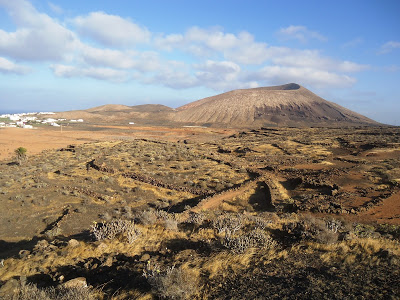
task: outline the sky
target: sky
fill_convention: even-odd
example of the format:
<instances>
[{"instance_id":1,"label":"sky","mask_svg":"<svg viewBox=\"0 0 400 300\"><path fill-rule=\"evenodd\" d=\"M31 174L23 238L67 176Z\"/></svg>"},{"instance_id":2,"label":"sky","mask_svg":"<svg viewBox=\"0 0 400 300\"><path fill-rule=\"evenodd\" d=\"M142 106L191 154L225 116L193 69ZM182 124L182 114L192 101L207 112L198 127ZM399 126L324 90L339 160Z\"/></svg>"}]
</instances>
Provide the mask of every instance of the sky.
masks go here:
<instances>
[{"instance_id":1,"label":"sky","mask_svg":"<svg viewBox=\"0 0 400 300\"><path fill-rule=\"evenodd\" d=\"M140 105L150 103L178 107L189 102L235 89L277 85L295 82L326 99L386 124L400 125L400 0L329 1L205 0L200 1L178 0L148 0L144 1L110 0L0 0L0 112L62 111L88 108L108 104Z\"/></svg>"}]
</instances>

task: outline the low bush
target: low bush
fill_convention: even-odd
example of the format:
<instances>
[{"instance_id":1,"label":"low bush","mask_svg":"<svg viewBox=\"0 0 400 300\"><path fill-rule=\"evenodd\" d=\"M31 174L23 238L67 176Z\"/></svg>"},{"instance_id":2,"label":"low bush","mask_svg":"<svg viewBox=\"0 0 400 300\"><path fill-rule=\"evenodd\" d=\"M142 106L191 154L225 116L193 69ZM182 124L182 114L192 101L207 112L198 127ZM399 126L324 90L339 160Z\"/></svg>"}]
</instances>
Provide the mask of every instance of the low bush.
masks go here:
<instances>
[{"instance_id":1,"label":"low bush","mask_svg":"<svg viewBox=\"0 0 400 300\"><path fill-rule=\"evenodd\" d=\"M199 283L198 277L193 273L188 270L183 270L182 268L168 267L166 269L162 270L160 266L156 264L152 265L153 264L149 263L144 271L143 275L147 280L157 295L162 298L171 299L191 299L198 289Z\"/></svg>"},{"instance_id":2,"label":"low bush","mask_svg":"<svg viewBox=\"0 0 400 300\"><path fill-rule=\"evenodd\" d=\"M306 240L313 241L324 244L331 244L337 242L338 238L339 221L325 221L314 217L310 215L302 216L302 219L297 222L288 223L283 226L283 230L287 232L294 240Z\"/></svg>"},{"instance_id":3,"label":"low bush","mask_svg":"<svg viewBox=\"0 0 400 300\"><path fill-rule=\"evenodd\" d=\"M237 214L226 213L219 216L212 221L212 225L214 229L216 229L218 233L222 233L224 232L228 235L232 235L239 230L244 226L243 217L243 215Z\"/></svg>"},{"instance_id":4,"label":"low bush","mask_svg":"<svg viewBox=\"0 0 400 300\"><path fill-rule=\"evenodd\" d=\"M140 223L144 225L154 225L157 221L157 216L154 211L150 210L146 210L148 211L143 211L138 214L137 218Z\"/></svg>"},{"instance_id":5,"label":"low bush","mask_svg":"<svg viewBox=\"0 0 400 300\"><path fill-rule=\"evenodd\" d=\"M8 299L15 300L88 300L101 299L96 292L89 288L69 288L59 287L55 288L51 287L52 288L39 289L36 285L32 284L27 284L23 283L16 291L12 297Z\"/></svg>"},{"instance_id":6,"label":"low bush","mask_svg":"<svg viewBox=\"0 0 400 300\"><path fill-rule=\"evenodd\" d=\"M277 243L271 238L269 234L264 231L256 229L248 233L236 236L226 235L222 243L224 247L231 250L235 253L241 253L245 252L248 248L255 248L272 249L276 247Z\"/></svg>"},{"instance_id":7,"label":"low bush","mask_svg":"<svg viewBox=\"0 0 400 300\"><path fill-rule=\"evenodd\" d=\"M109 223L96 223L91 226L91 232L97 241L106 239L111 240L116 239L120 239L129 243L130 244L136 240L140 234L140 230L136 227L133 221L117 219L112 221Z\"/></svg>"}]
</instances>

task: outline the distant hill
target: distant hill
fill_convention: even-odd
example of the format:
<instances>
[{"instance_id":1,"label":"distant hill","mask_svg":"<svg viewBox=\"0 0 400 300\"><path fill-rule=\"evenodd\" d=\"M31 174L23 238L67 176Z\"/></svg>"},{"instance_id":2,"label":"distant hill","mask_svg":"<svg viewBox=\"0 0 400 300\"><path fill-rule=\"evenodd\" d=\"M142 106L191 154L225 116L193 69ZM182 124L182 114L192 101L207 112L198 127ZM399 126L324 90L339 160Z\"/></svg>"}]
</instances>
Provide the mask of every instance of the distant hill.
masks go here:
<instances>
[{"instance_id":1,"label":"distant hill","mask_svg":"<svg viewBox=\"0 0 400 300\"><path fill-rule=\"evenodd\" d=\"M301 86L294 83L279 86L234 90L229 92L199 100L185 105L178 108L176 114L174 115L175 121L194 124L208 124L214 126L223 126L244 127L277 125L281 126L344 125L365 124L372 125L378 123L366 117L352 111L332 102L327 101Z\"/></svg>"},{"instance_id":2,"label":"distant hill","mask_svg":"<svg viewBox=\"0 0 400 300\"><path fill-rule=\"evenodd\" d=\"M104 105L92 108L85 110L87 112L94 113L109 112L114 111L112 112L124 111L128 111L132 109L132 107L124 105L116 104L107 104L105 105Z\"/></svg>"},{"instance_id":3,"label":"distant hill","mask_svg":"<svg viewBox=\"0 0 400 300\"><path fill-rule=\"evenodd\" d=\"M149 104L133 106L129 106L116 104L108 104L84 110L69 111L56 113L57 114L50 116L53 118L82 119L86 122L95 123L102 123L125 124L132 122L144 125L164 125L169 124L172 117L169 115L174 112L174 109L160 104Z\"/></svg>"},{"instance_id":4,"label":"distant hill","mask_svg":"<svg viewBox=\"0 0 400 300\"><path fill-rule=\"evenodd\" d=\"M380 124L366 117L320 97L303 87L295 83L290 83L285 85L235 90L189 103L176 109L158 104L149 104L133 106L110 104L96 107L85 110L57 113L54 117L59 118L76 119L80 118L92 123L110 123L127 124L127 122L133 122L144 125L172 125L176 126L189 125L195 125L217 127L247 128L267 126L338 126L361 125L378 125Z\"/></svg>"}]
</instances>

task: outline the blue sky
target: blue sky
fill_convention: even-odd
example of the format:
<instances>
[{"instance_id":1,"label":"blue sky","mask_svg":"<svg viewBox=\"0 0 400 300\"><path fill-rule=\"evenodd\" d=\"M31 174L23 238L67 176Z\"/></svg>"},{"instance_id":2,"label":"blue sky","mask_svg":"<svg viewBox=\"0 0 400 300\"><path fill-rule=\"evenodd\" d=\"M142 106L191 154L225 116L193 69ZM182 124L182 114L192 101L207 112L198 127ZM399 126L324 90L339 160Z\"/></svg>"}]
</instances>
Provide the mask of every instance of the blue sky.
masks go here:
<instances>
[{"instance_id":1,"label":"blue sky","mask_svg":"<svg viewBox=\"0 0 400 300\"><path fill-rule=\"evenodd\" d=\"M400 125L400 1L245 1L189 1L185 0L153 1L107 1L95 0L78 1L0 0L0 112L16 111L59 111L87 108L110 103L132 105L148 103L158 103L176 107L192 101L233 89L275 85L296 82L325 98L384 123Z\"/></svg>"}]
</instances>

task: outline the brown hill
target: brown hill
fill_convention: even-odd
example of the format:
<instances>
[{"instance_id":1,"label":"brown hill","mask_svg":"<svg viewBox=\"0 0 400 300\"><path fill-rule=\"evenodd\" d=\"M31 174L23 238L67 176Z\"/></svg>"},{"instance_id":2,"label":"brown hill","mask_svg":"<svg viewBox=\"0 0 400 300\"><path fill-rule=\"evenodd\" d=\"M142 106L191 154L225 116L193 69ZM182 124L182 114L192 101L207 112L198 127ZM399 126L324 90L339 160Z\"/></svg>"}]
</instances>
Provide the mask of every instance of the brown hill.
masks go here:
<instances>
[{"instance_id":1,"label":"brown hill","mask_svg":"<svg viewBox=\"0 0 400 300\"><path fill-rule=\"evenodd\" d=\"M116 104L108 104L84 110L80 110L61 112L48 116L54 118L77 119L82 119L86 122L95 123L107 123L124 124L128 122L133 122L148 125L159 125L168 124L171 118L170 115L175 109L163 105L155 104L149 104L133 106L129 106Z\"/></svg>"},{"instance_id":2,"label":"brown hill","mask_svg":"<svg viewBox=\"0 0 400 300\"><path fill-rule=\"evenodd\" d=\"M203 125L245 127L276 125L287 126L306 126L319 125L324 126L366 124L367 125L373 125L378 123L366 117L352 111L332 102L327 101L301 86L294 83L278 86L236 90L199 100L180 107L174 117L175 121L195 125Z\"/></svg>"},{"instance_id":3,"label":"brown hill","mask_svg":"<svg viewBox=\"0 0 400 300\"><path fill-rule=\"evenodd\" d=\"M106 104L108 105L104 105L92 108L85 110L85 111L93 113L107 112L110 111L128 111L132 109L132 107L124 105L116 104Z\"/></svg>"},{"instance_id":4,"label":"brown hill","mask_svg":"<svg viewBox=\"0 0 400 300\"><path fill-rule=\"evenodd\" d=\"M379 123L332 102L327 101L301 86L293 83L277 86L234 90L229 92L195 101L175 109L159 104L149 104L133 106L110 104L96 107L85 110L71 111L59 113L50 117L72 119L83 119L87 122L94 123L102 123L125 124L129 121L139 125L159 125L163 126L170 125L175 126L190 125L219 127L250 128L268 126L336 126L359 125L378 125Z\"/></svg>"}]
</instances>

